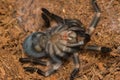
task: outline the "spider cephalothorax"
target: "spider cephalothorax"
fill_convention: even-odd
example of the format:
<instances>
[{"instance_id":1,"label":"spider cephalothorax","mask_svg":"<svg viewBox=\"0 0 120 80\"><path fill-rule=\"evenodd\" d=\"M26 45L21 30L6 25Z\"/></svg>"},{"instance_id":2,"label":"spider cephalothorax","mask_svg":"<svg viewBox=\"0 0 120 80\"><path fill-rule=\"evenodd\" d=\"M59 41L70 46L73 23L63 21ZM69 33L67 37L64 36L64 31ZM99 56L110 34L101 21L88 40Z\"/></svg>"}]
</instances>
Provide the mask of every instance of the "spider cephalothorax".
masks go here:
<instances>
[{"instance_id":1,"label":"spider cephalothorax","mask_svg":"<svg viewBox=\"0 0 120 80\"><path fill-rule=\"evenodd\" d=\"M48 76L50 75L58 69L62 64L63 63L62 60L68 59L68 57L72 55L73 56L73 60L75 65L75 69L72 72L70 78L70 80L73 80L76 74L78 73L79 69L79 59L78 52L81 50L85 50L83 49L90 50L100 51L103 53L107 53L111 51L111 49L107 47L102 47L90 45L88 46L85 45L90 41L90 36L91 36L100 18L100 10L96 2L96 0L92 0L92 3L94 10L96 13L88 29L86 30L85 30L83 25L79 20L75 19L64 19L48 11L47 9L43 8L42 9L42 18L44 19L46 28L47 27L50 27L50 20L54 20L58 25L50 28L47 30L43 32L37 32L33 33L26 38L23 44L23 48L26 54L31 57L25 58L20 58L19 61L23 63L27 63L30 62L34 64L37 64L47 66L48 64L52 67L45 72L40 69L33 67L24 67L25 70L31 72L36 72L44 76ZM49 59L49 61L47 62L43 61L40 59L45 57Z\"/></svg>"}]
</instances>

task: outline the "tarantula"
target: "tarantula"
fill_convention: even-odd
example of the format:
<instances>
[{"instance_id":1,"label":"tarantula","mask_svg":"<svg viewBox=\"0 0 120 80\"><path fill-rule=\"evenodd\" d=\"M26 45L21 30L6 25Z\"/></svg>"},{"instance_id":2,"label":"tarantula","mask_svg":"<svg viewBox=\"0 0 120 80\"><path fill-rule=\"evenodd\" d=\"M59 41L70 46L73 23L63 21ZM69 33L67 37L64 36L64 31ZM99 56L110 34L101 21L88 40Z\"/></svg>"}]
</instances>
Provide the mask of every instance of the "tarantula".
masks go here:
<instances>
[{"instance_id":1,"label":"tarantula","mask_svg":"<svg viewBox=\"0 0 120 80\"><path fill-rule=\"evenodd\" d=\"M42 11L42 17L45 23L44 25L47 27L50 27L50 21L53 20L57 23L57 26L49 28L44 32L35 32L30 35L25 39L23 44L23 48L25 52L29 57L27 58L21 58L18 60L22 63L31 63L46 66L50 65L51 67L46 71L45 72L38 68L34 67L24 67L25 71L32 72L30 73L36 72L41 75L46 76L48 76L55 72L62 64L63 62L61 61L66 60L72 55L74 64L75 67L71 74L70 79L71 80L72 80L76 77L75 76L79 71L79 54L78 52L82 50L90 50L99 51L102 53L107 53L111 52L111 48L105 47L96 46L92 45L86 45L90 40L90 38L95 29L100 18L100 10L96 2L96 0L92 0L92 5L95 12L94 18L93 19L90 25L86 31L82 23L77 19L64 19L59 16L52 13L47 10L48 9L43 8L41 9ZM40 60L45 57L49 59L49 61L46 61Z\"/></svg>"}]
</instances>

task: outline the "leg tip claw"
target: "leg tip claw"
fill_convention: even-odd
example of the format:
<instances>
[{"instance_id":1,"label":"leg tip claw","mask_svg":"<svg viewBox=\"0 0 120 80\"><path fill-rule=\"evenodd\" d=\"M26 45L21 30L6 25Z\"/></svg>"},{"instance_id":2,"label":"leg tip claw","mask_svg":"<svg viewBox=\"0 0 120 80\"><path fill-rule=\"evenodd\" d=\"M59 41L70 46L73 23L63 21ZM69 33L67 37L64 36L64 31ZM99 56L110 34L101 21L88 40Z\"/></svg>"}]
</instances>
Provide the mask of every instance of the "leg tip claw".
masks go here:
<instances>
[{"instance_id":1,"label":"leg tip claw","mask_svg":"<svg viewBox=\"0 0 120 80\"><path fill-rule=\"evenodd\" d=\"M107 47L102 47L101 50L102 53L108 53L112 51L112 49Z\"/></svg>"},{"instance_id":2,"label":"leg tip claw","mask_svg":"<svg viewBox=\"0 0 120 80\"><path fill-rule=\"evenodd\" d=\"M41 9L43 12L44 13L48 15L52 14L45 8L41 8Z\"/></svg>"},{"instance_id":3,"label":"leg tip claw","mask_svg":"<svg viewBox=\"0 0 120 80\"><path fill-rule=\"evenodd\" d=\"M30 67L24 67L24 70L28 72L32 73L36 72L36 68Z\"/></svg>"}]
</instances>

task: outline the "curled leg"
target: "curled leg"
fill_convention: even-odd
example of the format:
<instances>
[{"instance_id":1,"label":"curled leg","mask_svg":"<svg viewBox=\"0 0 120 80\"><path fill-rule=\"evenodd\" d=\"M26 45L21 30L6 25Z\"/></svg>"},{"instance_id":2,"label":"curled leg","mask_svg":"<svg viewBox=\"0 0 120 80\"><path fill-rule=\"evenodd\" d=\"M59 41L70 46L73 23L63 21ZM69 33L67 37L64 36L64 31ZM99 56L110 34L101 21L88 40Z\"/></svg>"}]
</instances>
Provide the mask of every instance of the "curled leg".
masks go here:
<instances>
[{"instance_id":1,"label":"curled leg","mask_svg":"<svg viewBox=\"0 0 120 80\"><path fill-rule=\"evenodd\" d=\"M84 27L81 21L77 19L65 19L65 23L70 26L68 27L77 26L79 29L83 29ZM74 28L76 28L74 27ZM79 26L79 27L78 26ZM80 28L79 27L80 27Z\"/></svg>"},{"instance_id":2,"label":"curled leg","mask_svg":"<svg viewBox=\"0 0 120 80\"><path fill-rule=\"evenodd\" d=\"M85 47L86 50L99 51L102 53L108 53L112 51L112 49L108 47L103 47L91 45Z\"/></svg>"},{"instance_id":3,"label":"curled leg","mask_svg":"<svg viewBox=\"0 0 120 80\"><path fill-rule=\"evenodd\" d=\"M64 23L64 19L61 18L61 17L50 12L46 9L44 8L40 9L42 10L44 14L45 14L49 17L54 20L59 24L60 23Z\"/></svg>"},{"instance_id":4,"label":"curled leg","mask_svg":"<svg viewBox=\"0 0 120 80\"><path fill-rule=\"evenodd\" d=\"M48 28L49 26L50 28L50 21L48 17L43 13L41 15L44 21L44 26Z\"/></svg>"},{"instance_id":5,"label":"curled leg","mask_svg":"<svg viewBox=\"0 0 120 80\"><path fill-rule=\"evenodd\" d=\"M79 71L79 66L80 60L79 62L79 57L78 53L74 53L73 56L74 65L75 67L71 74L70 79L70 80L74 80L75 77Z\"/></svg>"}]
</instances>

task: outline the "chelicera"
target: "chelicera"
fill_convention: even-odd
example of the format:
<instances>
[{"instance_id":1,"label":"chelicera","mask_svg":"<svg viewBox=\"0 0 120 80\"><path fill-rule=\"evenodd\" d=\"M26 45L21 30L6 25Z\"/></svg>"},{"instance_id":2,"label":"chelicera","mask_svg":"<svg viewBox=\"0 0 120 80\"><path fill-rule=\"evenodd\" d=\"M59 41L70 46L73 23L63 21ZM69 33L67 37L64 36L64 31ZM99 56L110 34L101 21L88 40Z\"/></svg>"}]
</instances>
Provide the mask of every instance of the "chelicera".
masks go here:
<instances>
[{"instance_id":1,"label":"chelicera","mask_svg":"<svg viewBox=\"0 0 120 80\"><path fill-rule=\"evenodd\" d=\"M25 71L32 72L30 73L36 72L41 75L45 76L49 76L50 75L60 68L60 67L63 63L63 60L67 60L71 55L73 58L74 65L75 67L71 73L70 78L70 80L73 80L78 72L79 72L79 62L80 64L79 57L79 51L82 50L92 50L99 51L102 53L107 53L111 52L111 48L105 47L96 46L92 45L86 45L90 40L91 36L95 29L100 18L100 10L96 2L96 0L92 0L92 5L95 12L95 14L92 21L91 22L90 26L85 30L84 26L79 19L64 19L57 15L52 13L46 9L44 8L40 9L42 10L42 17L45 23L44 25L47 27L50 27L50 28L43 32L35 32L29 35L24 41L23 45L23 49L28 56L27 58L21 58L18 60L22 63L30 63L46 66L50 65L51 67L46 71L44 71L38 68L34 67L24 67ZM50 25L51 20L54 20L57 24L58 25L53 27L50 26ZM43 58L47 58L50 60L46 61L40 60Z\"/></svg>"}]
</instances>

